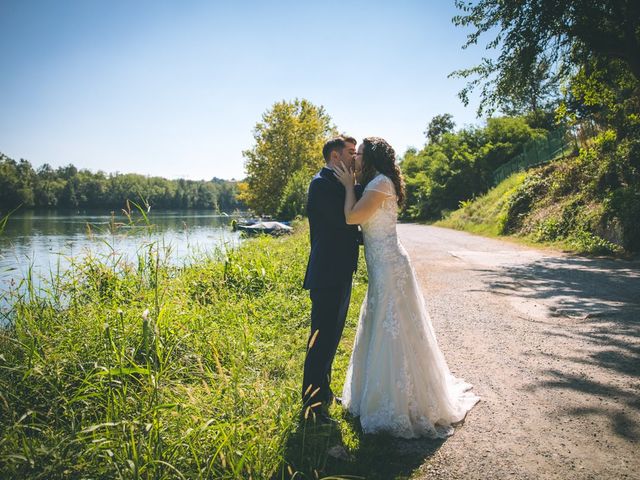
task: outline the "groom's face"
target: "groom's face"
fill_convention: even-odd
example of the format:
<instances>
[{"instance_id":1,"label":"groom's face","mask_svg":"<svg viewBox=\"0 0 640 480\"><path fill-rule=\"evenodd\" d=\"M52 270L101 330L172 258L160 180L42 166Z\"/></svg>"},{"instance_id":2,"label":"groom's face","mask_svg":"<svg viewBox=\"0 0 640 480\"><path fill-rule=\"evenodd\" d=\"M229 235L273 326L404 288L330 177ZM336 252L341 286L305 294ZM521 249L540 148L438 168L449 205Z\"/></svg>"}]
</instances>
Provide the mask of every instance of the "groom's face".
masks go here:
<instances>
[{"instance_id":1,"label":"groom's face","mask_svg":"<svg viewBox=\"0 0 640 480\"><path fill-rule=\"evenodd\" d=\"M356 145L351 143L347 142L345 146L339 154L338 163L342 163L346 167L350 169L354 168L355 157L356 153Z\"/></svg>"}]
</instances>

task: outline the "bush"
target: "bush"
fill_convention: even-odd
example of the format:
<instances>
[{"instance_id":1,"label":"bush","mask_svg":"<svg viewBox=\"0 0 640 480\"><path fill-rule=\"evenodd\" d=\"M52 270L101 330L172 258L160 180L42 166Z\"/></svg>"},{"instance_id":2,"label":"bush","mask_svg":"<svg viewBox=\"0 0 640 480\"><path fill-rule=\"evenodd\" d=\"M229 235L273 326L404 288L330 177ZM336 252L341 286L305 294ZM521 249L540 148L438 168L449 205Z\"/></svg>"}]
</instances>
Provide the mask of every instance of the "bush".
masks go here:
<instances>
[{"instance_id":1,"label":"bush","mask_svg":"<svg viewBox=\"0 0 640 480\"><path fill-rule=\"evenodd\" d=\"M619 140L613 130L606 130L597 136L589 146L581 150L577 157L553 163L530 171L525 180L510 197L502 227L502 233L532 234L534 239L542 241L566 240L572 247L581 251L593 253L617 252L622 248L631 252L640 250L640 227L637 220L640 216L640 188L632 161L635 141Z\"/></svg>"},{"instance_id":2,"label":"bush","mask_svg":"<svg viewBox=\"0 0 640 480\"><path fill-rule=\"evenodd\" d=\"M484 193L492 186L493 172L496 168L505 163L521 152L524 144L531 140L540 136L542 131L531 128L523 117L504 117L502 118L490 118L484 128L468 128L455 133L444 133L434 142L428 144L420 151L408 150L401 164L407 187L407 202L402 214L403 218L418 219L431 219L443 217L445 211L456 209L460 202Z\"/></svg>"},{"instance_id":3,"label":"bush","mask_svg":"<svg viewBox=\"0 0 640 480\"><path fill-rule=\"evenodd\" d=\"M291 220L299 216L305 215L308 188L312 177L307 171L299 171L292 175L284 189L278 211L278 217L283 220Z\"/></svg>"}]
</instances>

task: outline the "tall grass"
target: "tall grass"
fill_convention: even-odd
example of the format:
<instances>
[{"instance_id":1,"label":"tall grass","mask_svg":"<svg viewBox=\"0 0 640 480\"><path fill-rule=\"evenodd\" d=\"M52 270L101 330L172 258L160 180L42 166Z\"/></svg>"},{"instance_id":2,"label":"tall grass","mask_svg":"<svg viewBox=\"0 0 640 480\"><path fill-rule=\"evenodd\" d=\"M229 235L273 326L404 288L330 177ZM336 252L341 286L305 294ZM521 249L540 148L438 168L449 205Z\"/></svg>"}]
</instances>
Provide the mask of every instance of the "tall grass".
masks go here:
<instances>
[{"instance_id":1,"label":"tall grass","mask_svg":"<svg viewBox=\"0 0 640 480\"><path fill-rule=\"evenodd\" d=\"M338 428L299 422L302 370L309 327L309 294L301 288L308 252L307 225L300 223L291 237L250 239L236 249L217 248L209 252L193 251L191 263L180 267L169 261L170 247L160 242L142 242L137 258L129 262L113 248L105 254L73 259L69 270L52 274L49 281L35 284L31 275L11 294L11 306L0 326L0 478L34 479L256 479L315 478L350 475L374 479L407 478L442 443L436 440L413 441L409 446L391 437L363 435L358 422L334 405L330 413L340 421ZM361 257L344 334L334 364L333 389L339 393L346 372L360 306L366 290L366 268ZM106 228L115 235L118 227L115 221Z\"/></svg>"},{"instance_id":2,"label":"tall grass","mask_svg":"<svg viewBox=\"0 0 640 480\"><path fill-rule=\"evenodd\" d=\"M17 211L20 207L22 205L18 205L20 206L16 207L12 210L5 214L0 216L0 234L2 234L11 215Z\"/></svg>"},{"instance_id":3,"label":"tall grass","mask_svg":"<svg viewBox=\"0 0 640 480\"><path fill-rule=\"evenodd\" d=\"M203 253L196 264L180 267L170 266L159 243L148 243L132 263L116 255L86 257L39 289L27 288L28 294L14 294L12 308L0 333L0 477L37 479L70 478L170 479L177 478L277 478L321 475L327 464L327 443L333 434L320 434L312 427L298 426L300 388L310 306L307 293L301 287L308 251L308 241L304 224L292 237L278 239L260 238L248 241L237 250ZM366 288L366 273L357 275L345 342L338 356L336 380L341 384L358 309Z\"/></svg>"}]
</instances>

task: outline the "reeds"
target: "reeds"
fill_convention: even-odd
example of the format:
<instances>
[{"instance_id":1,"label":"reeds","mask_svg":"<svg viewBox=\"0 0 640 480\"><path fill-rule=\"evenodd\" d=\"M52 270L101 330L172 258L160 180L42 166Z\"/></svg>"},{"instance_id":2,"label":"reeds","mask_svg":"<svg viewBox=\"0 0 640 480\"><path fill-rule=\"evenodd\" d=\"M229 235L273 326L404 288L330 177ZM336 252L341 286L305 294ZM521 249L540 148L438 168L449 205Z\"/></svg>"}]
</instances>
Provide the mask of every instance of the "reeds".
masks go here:
<instances>
[{"instance_id":1,"label":"reeds","mask_svg":"<svg viewBox=\"0 0 640 480\"><path fill-rule=\"evenodd\" d=\"M67 272L53 275L50 282L36 289L27 286L28 294L15 294L6 327L0 329L0 478L54 479L59 478L160 479L189 478L313 478L326 462L326 435L315 439L316 446L299 447L290 440L307 429L299 426L301 376L308 330L310 305L307 292L301 288L308 248L305 225L289 238L259 238L245 242L238 250L199 252L197 262L176 268L166 261L166 250L158 242L145 244L133 263L115 255L78 259ZM343 377L358 309L352 307L335 378ZM359 275L352 299L358 306L364 294L366 277Z\"/></svg>"}]
</instances>

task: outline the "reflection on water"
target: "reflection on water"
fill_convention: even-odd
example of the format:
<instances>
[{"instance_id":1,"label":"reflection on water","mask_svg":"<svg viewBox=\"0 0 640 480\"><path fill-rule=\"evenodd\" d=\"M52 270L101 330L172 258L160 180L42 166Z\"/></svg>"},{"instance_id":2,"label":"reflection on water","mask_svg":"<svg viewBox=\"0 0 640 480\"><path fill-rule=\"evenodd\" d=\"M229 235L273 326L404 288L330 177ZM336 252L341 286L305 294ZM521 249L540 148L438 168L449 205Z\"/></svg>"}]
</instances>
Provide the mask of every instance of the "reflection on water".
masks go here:
<instances>
[{"instance_id":1,"label":"reflection on water","mask_svg":"<svg viewBox=\"0 0 640 480\"><path fill-rule=\"evenodd\" d=\"M53 211L45 212L31 212L25 211L11 216L0 238L0 306L3 302L2 296L28 274L30 270L37 286L53 272L63 271L69 266L71 258L83 257L88 254L135 259L139 251L154 241L165 247L165 252L169 252L169 262L175 264L188 264L205 254L221 247L228 248L237 244L240 237L230 229L231 217L207 211L180 211L150 212L146 221L140 213L134 213L131 220L121 213L117 215L110 212L89 212L73 213Z\"/></svg>"}]
</instances>

